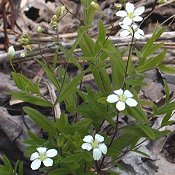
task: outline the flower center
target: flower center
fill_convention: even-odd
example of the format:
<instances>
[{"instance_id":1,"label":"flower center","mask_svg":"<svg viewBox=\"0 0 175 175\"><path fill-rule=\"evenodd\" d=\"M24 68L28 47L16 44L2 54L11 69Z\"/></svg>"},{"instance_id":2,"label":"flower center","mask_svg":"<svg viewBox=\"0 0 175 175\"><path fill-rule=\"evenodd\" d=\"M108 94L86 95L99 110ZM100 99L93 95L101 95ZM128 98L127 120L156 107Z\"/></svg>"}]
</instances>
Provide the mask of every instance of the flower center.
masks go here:
<instances>
[{"instance_id":1,"label":"flower center","mask_svg":"<svg viewBox=\"0 0 175 175\"><path fill-rule=\"evenodd\" d=\"M46 153L40 153L39 158L41 161L45 160L47 158Z\"/></svg>"},{"instance_id":2,"label":"flower center","mask_svg":"<svg viewBox=\"0 0 175 175\"><path fill-rule=\"evenodd\" d=\"M93 149L96 148L100 147L99 146L99 143L95 140L92 144Z\"/></svg>"},{"instance_id":3,"label":"flower center","mask_svg":"<svg viewBox=\"0 0 175 175\"><path fill-rule=\"evenodd\" d=\"M125 100L126 102L126 96L125 95L121 95L120 97L119 95L119 100L124 102Z\"/></svg>"},{"instance_id":4,"label":"flower center","mask_svg":"<svg viewBox=\"0 0 175 175\"><path fill-rule=\"evenodd\" d=\"M130 14L129 12L127 16L131 19L132 19L136 16L135 15L133 12L130 12Z\"/></svg>"}]
</instances>

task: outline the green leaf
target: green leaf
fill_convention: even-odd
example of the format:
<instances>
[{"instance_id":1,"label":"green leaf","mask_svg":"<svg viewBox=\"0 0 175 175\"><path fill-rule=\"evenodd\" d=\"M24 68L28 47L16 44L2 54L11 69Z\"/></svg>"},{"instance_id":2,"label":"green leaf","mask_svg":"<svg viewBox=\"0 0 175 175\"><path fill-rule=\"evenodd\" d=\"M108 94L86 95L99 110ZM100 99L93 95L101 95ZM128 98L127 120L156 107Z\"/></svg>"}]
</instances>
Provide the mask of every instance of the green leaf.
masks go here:
<instances>
[{"instance_id":1,"label":"green leaf","mask_svg":"<svg viewBox=\"0 0 175 175\"><path fill-rule=\"evenodd\" d=\"M27 92L31 92L37 94L39 94L40 93L39 88L38 86L33 83L33 82L23 75L19 73L13 72L12 71L12 76L14 81L15 81L16 86L23 91Z\"/></svg>"},{"instance_id":2,"label":"green leaf","mask_svg":"<svg viewBox=\"0 0 175 175\"><path fill-rule=\"evenodd\" d=\"M172 103L166 104L163 106L157 109L156 115L160 115L164 114L169 113L171 112L171 114L174 109L175 111L175 102L170 102Z\"/></svg>"},{"instance_id":3,"label":"green leaf","mask_svg":"<svg viewBox=\"0 0 175 175\"><path fill-rule=\"evenodd\" d=\"M146 122L147 120L147 116L146 115L141 108L137 105L136 107L132 108L127 108L127 111L129 115L130 115L138 121L141 121Z\"/></svg>"},{"instance_id":4,"label":"green leaf","mask_svg":"<svg viewBox=\"0 0 175 175\"><path fill-rule=\"evenodd\" d=\"M138 125L138 126L149 138L153 140L157 138L156 137L154 131L150 126L146 125Z\"/></svg>"},{"instance_id":5,"label":"green leaf","mask_svg":"<svg viewBox=\"0 0 175 175\"><path fill-rule=\"evenodd\" d=\"M166 80L164 79L163 78L164 87L166 98L166 100L165 100L167 104L169 102L170 96L170 92L168 84Z\"/></svg>"},{"instance_id":6,"label":"green leaf","mask_svg":"<svg viewBox=\"0 0 175 175\"><path fill-rule=\"evenodd\" d=\"M53 124L52 121L47 120L44 115L43 115L38 111L32 108L28 107L24 107L23 109L27 115L28 115L33 119L31 120L35 120L33 121L44 130L47 131L47 132L52 134L56 132L56 129L55 129Z\"/></svg>"},{"instance_id":7,"label":"green leaf","mask_svg":"<svg viewBox=\"0 0 175 175\"><path fill-rule=\"evenodd\" d=\"M52 106L50 102L45 99L42 98L37 96L28 95L28 93L22 92L9 92L10 96L11 95L16 99L22 100L22 101L26 102L40 106L46 107L50 107Z\"/></svg>"},{"instance_id":8,"label":"green leaf","mask_svg":"<svg viewBox=\"0 0 175 175\"><path fill-rule=\"evenodd\" d=\"M63 112L58 120L57 118L56 125L57 129L62 133L68 133L68 132L70 128L70 123L69 125L67 114L66 116Z\"/></svg>"},{"instance_id":9,"label":"green leaf","mask_svg":"<svg viewBox=\"0 0 175 175\"><path fill-rule=\"evenodd\" d=\"M174 120L170 120L172 116L172 112L167 113L164 117L161 123L161 127L167 126L172 124L175 123L175 121ZM170 120L170 121L169 120Z\"/></svg>"},{"instance_id":10,"label":"green leaf","mask_svg":"<svg viewBox=\"0 0 175 175\"><path fill-rule=\"evenodd\" d=\"M77 162L81 162L85 160L87 161L91 161L92 159L91 155L87 152L82 152L78 153L72 154L68 156L62 160L62 163L68 163Z\"/></svg>"},{"instance_id":11,"label":"green leaf","mask_svg":"<svg viewBox=\"0 0 175 175\"><path fill-rule=\"evenodd\" d=\"M175 74L175 67L168 65L163 65L159 66L160 71L166 73L171 74Z\"/></svg>"},{"instance_id":12,"label":"green leaf","mask_svg":"<svg viewBox=\"0 0 175 175\"><path fill-rule=\"evenodd\" d=\"M126 67L125 69L125 62L123 61L121 52L116 48L115 47L111 42L106 42L106 43L103 49L106 53L110 59L112 71L112 83L115 89L117 89L121 88L122 85L124 81L125 71Z\"/></svg>"},{"instance_id":13,"label":"green leaf","mask_svg":"<svg viewBox=\"0 0 175 175\"><path fill-rule=\"evenodd\" d=\"M114 157L114 158L120 155L121 154L123 149L127 147L128 148L129 146L130 148L132 144L135 143L136 143L137 139L138 141L140 137L133 135L128 134L130 133L125 133L127 134L122 134L124 135L120 136L115 140L114 140L112 144L108 150L107 155Z\"/></svg>"},{"instance_id":14,"label":"green leaf","mask_svg":"<svg viewBox=\"0 0 175 175\"><path fill-rule=\"evenodd\" d=\"M56 77L52 69L46 65L46 64L41 61L38 61L38 62L42 67L44 70L44 71L46 74L49 80L53 83L57 90L61 89L60 88L60 86L59 82Z\"/></svg>"},{"instance_id":15,"label":"green leaf","mask_svg":"<svg viewBox=\"0 0 175 175\"><path fill-rule=\"evenodd\" d=\"M106 72L105 65L100 65L95 67L91 65L90 67L92 71L94 78L96 82L97 86L99 89L104 95L105 96L107 96L111 91L110 81L108 73Z\"/></svg>"},{"instance_id":16,"label":"green leaf","mask_svg":"<svg viewBox=\"0 0 175 175\"><path fill-rule=\"evenodd\" d=\"M164 28L159 29L161 30L157 30L157 28L156 28L152 36L147 42L143 48L141 52L142 53L141 55L141 59L139 65L141 65L145 63L147 59L148 55L149 56L156 51L162 46L162 44L154 45L154 43L160 36L164 31Z\"/></svg>"},{"instance_id":17,"label":"green leaf","mask_svg":"<svg viewBox=\"0 0 175 175\"><path fill-rule=\"evenodd\" d=\"M65 168L59 168L52 171L47 174L49 175L68 175L70 171L69 172L69 168L68 170L65 166Z\"/></svg>"},{"instance_id":18,"label":"green leaf","mask_svg":"<svg viewBox=\"0 0 175 175\"><path fill-rule=\"evenodd\" d=\"M12 164L11 163L5 155L4 154L2 158L4 165L9 173L10 174L12 174L13 170Z\"/></svg>"},{"instance_id":19,"label":"green leaf","mask_svg":"<svg viewBox=\"0 0 175 175\"><path fill-rule=\"evenodd\" d=\"M152 58L151 58L145 62L145 64L138 67L137 66L137 70L140 72L143 72L147 70L149 70L156 67L157 66L159 66L162 62L165 56L166 52L167 51L164 51L162 52L156 56Z\"/></svg>"},{"instance_id":20,"label":"green leaf","mask_svg":"<svg viewBox=\"0 0 175 175\"><path fill-rule=\"evenodd\" d=\"M91 119L87 118L88 119L83 119L77 122L73 125L71 127L71 132L75 132L73 133L84 130L88 130L89 126L91 125L92 121Z\"/></svg>"},{"instance_id":21,"label":"green leaf","mask_svg":"<svg viewBox=\"0 0 175 175\"><path fill-rule=\"evenodd\" d=\"M79 85L83 78L84 74L84 72L82 72L82 73L78 75L73 79L71 81L70 80L68 84L64 85L60 93L60 94L57 99L56 102L59 102L57 101L61 102L66 99L66 97L70 95L72 93L76 91L78 85Z\"/></svg>"},{"instance_id":22,"label":"green leaf","mask_svg":"<svg viewBox=\"0 0 175 175\"><path fill-rule=\"evenodd\" d=\"M89 37L87 33L84 32L83 35L82 39L79 41L79 44L82 51L83 52L85 57L90 57L95 58L95 44L91 37ZM78 33L81 35L82 31L83 33L83 28L81 28Z\"/></svg>"},{"instance_id":23,"label":"green leaf","mask_svg":"<svg viewBox=\"0 0 175 175\"><path fill-rule=\"evenodd\" d=\"M95 52L97 55L100 50L102 45L105 44L106 38L106 29L104 25L103 24L102 20L100 19L98 22L99 33L95 46Z\"/></svg>"}]
</instances>

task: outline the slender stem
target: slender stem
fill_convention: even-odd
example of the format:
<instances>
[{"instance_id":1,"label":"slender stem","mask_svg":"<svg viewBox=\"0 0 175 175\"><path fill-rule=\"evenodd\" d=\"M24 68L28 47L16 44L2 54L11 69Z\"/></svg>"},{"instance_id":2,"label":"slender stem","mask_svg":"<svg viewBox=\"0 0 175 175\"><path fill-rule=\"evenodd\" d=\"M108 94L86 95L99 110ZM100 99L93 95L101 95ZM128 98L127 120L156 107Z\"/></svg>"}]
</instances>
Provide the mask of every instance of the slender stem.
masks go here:
<instances>
[{"instance_id":1,"label":"slender stem","mask_svg":"<svg viewBox=\"0 0 175 175\"><path fill-rule=\"evenodd\" d=\"M41 48L40 38L40 34L38 34L38 43L39 51L41 56L45 62L47 65L48 63L45 57L43 56Z\"/></svg>"},{"instance_id":2,"label":"slender stem","mask_svg":"<svg viewBox=\"0 0 175 175\"><path fill-rule=\"evenodd\" d=\"M81 22L82 22L82 20L70 11L65 5L62 1L63 0L59 0L59 1L66 9L70 14Z\"/></svg>"},{"instance_id":3,"label":"slender stem","mask_svg":"<svg viewBox=\"0 0 175 175\"><path fill-rule=\"evenodd\" d=\"M128 69L131 56L132 52L133 45L134 39L134 30L133 33L132 38L129 50L128 58L126 66L124 79L123 88L124 88L126 84L125 83L128 73Z\"/></svg>"},{"instance_id":4,"label":"slender stem","mask_svg":"<svg viewBox=\"0 0 175 175\"><path fill-rule=\"evenodd\" d=\"M107 145L108 148L108 150L111 146L117 134L118 130L118 125L119 115L118 113L116 121L116 125L114 133L108 146ZM98 167L98 171L99 173L103 165L103 163L105 159L105 155L104 155L100 164L99 169Z\"/></svg>"}]
</instances>

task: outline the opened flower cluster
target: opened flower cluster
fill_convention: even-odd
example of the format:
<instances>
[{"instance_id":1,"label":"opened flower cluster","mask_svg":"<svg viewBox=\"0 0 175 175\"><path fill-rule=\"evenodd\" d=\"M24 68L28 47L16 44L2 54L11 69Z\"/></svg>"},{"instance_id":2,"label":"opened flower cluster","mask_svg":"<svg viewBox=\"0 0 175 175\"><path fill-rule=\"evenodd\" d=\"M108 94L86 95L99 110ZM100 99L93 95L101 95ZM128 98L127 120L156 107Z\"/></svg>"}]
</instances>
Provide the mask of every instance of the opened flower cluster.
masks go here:
<instances>
[{"instance_id":1,"label":"opened flower cluster","mask_svg":"<svg viewBox=\"0 0 175 175\"><path fill-rule=\"evenodd\" d=\"M120 34L121 37L126 37L130 35L137 39L140 39L144 34L143 30L141 30L137 24L135 23L140 22L144 19L140 16L145 11L145 7L143 6L141 6L135 9L135 8L133 4L128 2L127 4L126 2L125 10L121 10L116 13L116 15L123 18L123 20L120 24L121 28L123 29Z\"/></svg>"}]
</instances>

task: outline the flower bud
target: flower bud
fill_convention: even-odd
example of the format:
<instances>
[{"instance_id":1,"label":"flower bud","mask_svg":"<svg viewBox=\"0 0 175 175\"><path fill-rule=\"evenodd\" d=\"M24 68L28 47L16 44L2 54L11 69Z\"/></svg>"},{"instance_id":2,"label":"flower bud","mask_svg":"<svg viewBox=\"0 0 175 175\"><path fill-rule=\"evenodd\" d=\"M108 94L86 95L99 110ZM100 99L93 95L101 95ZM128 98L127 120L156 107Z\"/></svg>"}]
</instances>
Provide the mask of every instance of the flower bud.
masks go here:
<instances>
[{"instance_id":1,"label":"flower bud","mask_svg":"<svg viewBox=\"0 0 175 175\"><path fill-rule=\"evenodd\" d=\"M115 6L117 11L121 10L122 6L122 4L116 3L114 3L114 7Z\"/></svg>"},{"instance_id":2,"label":"flower bud","mask_svg":"<svg viewBox=\"0 0 175 175\"><path fill-rule=\"evenodd\" d=\"M51 21L49 24L52 29L56 29L57 27L57 22Z\"/></svg>"},{"instance_id":3,"label":"flower bud","mask_svg":"<svg viewBox=\"0 0 175 175\"><path fill-rule=\"evenodd\" d=\"M51 19L51 22L57 22L58 20L58 19L57 15L53 15Z\"/></svg>"},{"instance_id":4,"label":"flower bud","mask_svg":"<svg viewBox=\"0 0 175 175\"><path fill-rule=\"evenodd\" d=\"M94 2L93 0L91 3L91 6L95 9L93 10L99 11L100 9L100 8L99 4Z\"/></svg>"},{"instance_id":5,"label":"flower bud","mask_svg":"<svg viewBox=\"0 0 175 175\"><path fill-rule=\"evenodd\" d=\"M16 55L15 50L13 46L10 46L8 49L8 50L7 54L10 59L11 59Z\"/></svg>"},{"instance_id":6,"label":"flower bud","mask_svg":"<svg viewBox=\"0 0 175 175\"><path fill-rule=\"evenodd\" d=\"M159 2L158 0L159 4L163 4L167 2L167 0L159 0Z\"/></svg>"},{"instance_id":7,"label":"flower bud","mask_svg":"<svg viewBox=\"0 0 175 175\"><path fill-rule=\"evenodd\" d=\"M64 6L62 6L58 8L56 13L57 19L58 17L58 20L63 16L65 11L66 11L66 7Z\"/></svg>"},{"instance_id":8,"label":"flower bud","mask_svg":"<svg viewBox=\"0 0 175 175\"><path fill-rule=\"evenodd\" d=\"M38 26L37 29L37 33L40 34L43 32L43 28L40 26Z\"/></svg>"},{"instance_id":9,"label":"flower bud","mask_svg":"<svg viewBox=\"0 0 175 175\"><path fill-rule=\"evenodd\" d=\"M26 57L26 53L25 52L21 52L20 55L21 59L22 58Z\"/></svg>"},{"instance_id":10,"label":"flower bud","mask_svg":"<svg viewBox=\"0 0 175 175\"><path fill-rule=\"evenodd\" d=\"M126 0L120 0L118 1L122 4L125 4Z\"/></svg>"}]
</instances>

